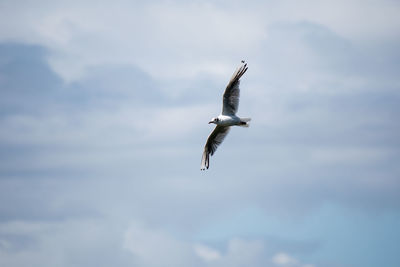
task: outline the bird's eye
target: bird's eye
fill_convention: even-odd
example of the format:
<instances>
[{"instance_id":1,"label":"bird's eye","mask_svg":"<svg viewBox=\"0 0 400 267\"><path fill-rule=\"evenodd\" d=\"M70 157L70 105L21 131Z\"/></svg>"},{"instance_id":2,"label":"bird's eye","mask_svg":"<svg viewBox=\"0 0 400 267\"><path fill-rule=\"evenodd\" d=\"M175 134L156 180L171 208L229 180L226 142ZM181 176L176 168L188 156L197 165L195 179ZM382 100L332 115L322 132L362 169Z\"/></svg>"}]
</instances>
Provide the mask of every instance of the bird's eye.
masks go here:
<instances>
[{"instance_id":1,"label":"bird's eye","mask_svg":"<svg viewBox=\"0 0 400 267\"><path fill-rule=\"evenodd\" d=\"M216 118L215 121L218 122L219 120L220 119Z\"/></svg>"}]
</instances>

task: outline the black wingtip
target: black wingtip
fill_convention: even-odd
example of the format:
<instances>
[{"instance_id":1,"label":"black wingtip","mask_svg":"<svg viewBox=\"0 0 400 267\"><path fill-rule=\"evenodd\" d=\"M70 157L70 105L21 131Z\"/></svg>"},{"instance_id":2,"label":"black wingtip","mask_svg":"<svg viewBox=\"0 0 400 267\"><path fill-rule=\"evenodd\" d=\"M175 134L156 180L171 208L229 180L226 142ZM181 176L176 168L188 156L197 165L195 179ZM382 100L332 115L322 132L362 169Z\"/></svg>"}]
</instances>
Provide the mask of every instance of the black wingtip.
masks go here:
<instances>
[{"instance_id":1,"label":"black wingtip","mask_svg":"<svg viewBox=\"0 0 400 267\"><path fill-rule=\"evenodd\" d=\"M241 60L241 63L245 65L242 66L243 71L242 75L245 73L248 67L247 66L247 62L245 60Z\"/></svg>"}]
</instances>

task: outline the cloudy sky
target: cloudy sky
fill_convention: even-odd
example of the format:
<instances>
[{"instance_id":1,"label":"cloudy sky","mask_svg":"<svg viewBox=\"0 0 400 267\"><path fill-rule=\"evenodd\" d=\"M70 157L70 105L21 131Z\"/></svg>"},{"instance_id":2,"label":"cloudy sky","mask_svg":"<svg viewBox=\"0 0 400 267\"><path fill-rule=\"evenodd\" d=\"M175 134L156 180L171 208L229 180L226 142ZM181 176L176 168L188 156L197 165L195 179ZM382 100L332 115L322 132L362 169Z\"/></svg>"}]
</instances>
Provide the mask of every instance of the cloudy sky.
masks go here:
<instances>
[{"instance_id":1,"label":"cloudy sky","mask_svg":"<svg viewBox=\"0 0 400 267\"><path fill-rule=\"evenodd\" d=\"M400 123L400 2L395 0L259 1L83 1L16 1L0 0L0 266L46 266L233 267L297 267L400 266ZM234 128L211 160L210 170L200 172L200 161L205 140L213 127L206 123L220 112L223 89L242 58L248 61L249 69L243 77L239 115L252 118L251 128Z\"/></svg>"}]
</instances>

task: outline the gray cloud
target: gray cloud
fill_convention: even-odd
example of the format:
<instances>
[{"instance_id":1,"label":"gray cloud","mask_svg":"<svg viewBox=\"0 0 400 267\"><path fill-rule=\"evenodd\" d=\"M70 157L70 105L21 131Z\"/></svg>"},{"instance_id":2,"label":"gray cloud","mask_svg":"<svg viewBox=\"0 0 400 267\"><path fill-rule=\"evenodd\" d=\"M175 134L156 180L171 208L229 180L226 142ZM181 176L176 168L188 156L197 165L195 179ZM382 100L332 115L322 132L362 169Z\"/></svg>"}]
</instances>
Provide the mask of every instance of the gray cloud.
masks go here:
<instances>
[{"instance_id":1,"label":"gray cloud","mask_svg":"<svg viewBox=\"0 0 400 267\"><path fill-rule=\"evenodd\" d=\"M347 30L337 18L327 19L325 6L298 5L309 15L294 14L292 19L283 14L285 4L252 3L242 10L238 2L226 10L217 4L170 5L157 2L150 6L140 4L135 11L147 28L140 29L128 8L114 7L121 16L104 25L96 12L87 13L85 6L73 5L71 13L49 4L27 18L43 17L31 23L32 35L27 35L27 28L8 18L16 26L14 34L1 27L1 39L16 39L21 41L0 45L0 160L0 251L3 266L23 266L29 263L66 266L119 265L159 266L163 263L186 266L274 266L306 266L308 262L316 266L335 266L330 259L334 253L340 267L350 262L369 263L358 254L353 261L326 249L331 240L321 232L312 237L296 236L303 229L283 224L272 233L267 225L274 217L280 222L292 220L300 224L331 203L367 214L398 213L399 188L397 160L399 153L397 116L399 95L397 38L389 38L367 43L362 40L388 35L374 31L371 38L361 30L367 25L353 25ZM240 115L253 117L250 129L234 129L212 160L211 172L199 173L201 149L210 130L205 122L220 111L222 90L236 63L243 57L248 60L250 68L243 82ZM365 229L372 241L376 230L368 225ZM389 31L392 27L383 22L376 27ZM325 219L322 223L331 226L336 221ZM255 207L259 210L257 214L245 213ZM210 17L206 24L199 14ZM175 29L168 37L165 28ZM391 262L398 259L390 253ZM348 7L358 6L355 0ZM384 257L383 253L377 253L376 258ZM6 8L15 5L8 1Z\"/></svg>"}]
</instances>

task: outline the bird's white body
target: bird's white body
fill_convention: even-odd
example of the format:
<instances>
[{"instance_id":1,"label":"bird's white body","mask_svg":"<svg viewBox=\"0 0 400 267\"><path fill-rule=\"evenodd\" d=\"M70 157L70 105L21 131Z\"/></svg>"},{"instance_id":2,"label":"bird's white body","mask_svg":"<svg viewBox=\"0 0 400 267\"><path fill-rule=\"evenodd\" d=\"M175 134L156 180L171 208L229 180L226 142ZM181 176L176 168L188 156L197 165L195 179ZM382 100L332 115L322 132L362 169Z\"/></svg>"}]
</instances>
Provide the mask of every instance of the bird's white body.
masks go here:
<instances>
[{"instance_id":1,"label":"bird's white body","mask_svg":"<svg viewBox=\"0 0 400 267\"><path fill-rule=\"evenodd\" d=\"M239 125L240 123L240 118L234 115L232 116L222 115L222 114L218 116L219 120L219 124L218 122L217 125L226 126L230 126Z\"/></svg>"},{"instance_id":2,"label":"bird's white body","mask_svg":"<svg viewBox=\"0 0 400 267\"><path fill-rule=\"evenodd\" d=\"M248 127L249 125L250 118L241 118L235 115L238 109L240 89L239 90L240 79L243 74L247 71L247 64L242 60L242 65L235 71L225 90L223 97L223 102L222 113L218 117L210 119L212 120L208 123L212 123L216 124L215 128L208 138L205 146L202 158L201 165L202 170L209 168L209 159L210 155L213 155L217 148L222 142L230 130L230 126L237 126Z\"/></svg>"},{"instance_id":3,"label":"bird's white body","mask_svg":"<svg viewBox=\"0 0 400 267\"><path fill-rule=\"evenodd\" d=\"M240 118L235 115L229 116L220 114L222 115L217 116L218 120L215 124L222 126L230 126L239 125L240 123Z\"/></svg>"},{"instance_id":4,"label":"bird's white body","mask_svg":"<svg viewBox=\"0 0 400 267\"><path fill-rule=\"evenodd\" d=\"M209 123L213 123L219 126L225 126L223 127L232 126L241 126L248 127L248 126L247 122L250 121L250 118L239 118L238 116L234 115L223 115L221 114L217 117L212 119Z\"/></svg>"}]
</instances>

